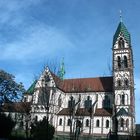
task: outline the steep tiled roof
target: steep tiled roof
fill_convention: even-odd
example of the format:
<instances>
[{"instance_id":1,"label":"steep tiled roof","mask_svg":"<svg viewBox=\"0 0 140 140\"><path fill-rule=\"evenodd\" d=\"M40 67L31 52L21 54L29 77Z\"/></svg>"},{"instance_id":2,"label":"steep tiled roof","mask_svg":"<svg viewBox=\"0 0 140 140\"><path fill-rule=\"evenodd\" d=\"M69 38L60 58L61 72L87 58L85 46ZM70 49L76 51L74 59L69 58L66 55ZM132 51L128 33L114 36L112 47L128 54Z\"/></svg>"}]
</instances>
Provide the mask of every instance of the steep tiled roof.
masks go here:
<instances>
[{"instance_id":1,"label":"steep tiled roof","mask_svg":"<svg viewBox=\"0 0 140 140\"><path fill-rule=\"evenodd\" d=\"M113 41L113 45L114 45L120 33L122 33L126 41L130 44L131 44L131 41L130 34L127 29L123 23L124 22L120 22L116 31L114 35Z\"/></svg>"},{"instance_id":2,"label":"steep tiled roof","mask_svg":"<svg viewBox=\"0 0 140 140\"><path fill-rule=\"evenodd\" d=\"M83 108L80 108L77 110L75 115L78 116L89 116L90 114L88 111ZM57 114L60 115L70 115L70 109L68 108L64 108Z\"/></svg>"},{"instance_id":3,"label":"steep tiled roof","mask_svg":"<svg viewBox=\"0 0 140 140\"><path fill-rule=\"evenodd\" d=\"M95 114L94 112L94 116L111 116L112 114L112 109L107 109L99 108L101 109L96 109ZM76 114L74 115L79 116L90 116L90 112L84 108L79 108L76 112ZM57 114L60 115L67 115L65 116L70 115L70 109L68 108L64 108Z\"/></svg>"},{"instance_id":4,"label":"steep tiled roof","mask_svg":"<svg viewBox=\"0 0 140 140\"><path fill-rule=\"evenodd\" d=\"M99 77L97 78L87 78L71 79L65 79L62 83L60 87L63 91L68 93L73 92L104 92L106 91L111 92L113 91L112 87L113 89L113 78L111 77Z\"/></svg>"},{"instance_id":5,"label":"steep tiled roof","mask_svg":"<svg viewBox=\"0 0 140 140\"><path fill-rule=\"evenodd\" d=\"M94 116L111 116L112 114L112 109L108 109L98 108L100 109L96 109Z\"/></svg>"},{"instance_id":6,"label":"steep tiled roof","mask_svg":"<svg viewBox=\"0 0 140 140\"><path fill-rule=\"evenodd\" d=\"M55 74L51 73L54 80L56 84L56 88L57 86L58 88L66 93L84 92L112 92L113 90L113 77L109 76L111 77L105 77L89 78L84 78L70 79L66 79L62 80L57 76ZM29 94L33 94L35 86L35 85L37 81L35 81L27 91L26 93Z\"/></svg>"}]
</instances>

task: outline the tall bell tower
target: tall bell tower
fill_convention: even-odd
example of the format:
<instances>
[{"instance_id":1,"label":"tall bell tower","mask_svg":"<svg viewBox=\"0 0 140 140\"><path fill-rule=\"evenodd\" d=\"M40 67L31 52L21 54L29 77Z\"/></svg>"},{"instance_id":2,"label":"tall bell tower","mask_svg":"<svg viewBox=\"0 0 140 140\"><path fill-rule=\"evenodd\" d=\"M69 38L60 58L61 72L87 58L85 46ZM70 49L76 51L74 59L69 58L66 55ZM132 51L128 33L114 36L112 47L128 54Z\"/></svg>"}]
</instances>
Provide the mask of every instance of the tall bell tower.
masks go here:
<instances>
[{"instance_id":1,"label":"tall bell tower","mask_svg":"<svg viewBox=\"0 0 140 140\"><path fill-rule=\"evenodd\" d=\"M132 135L134 134L135 124L135 107L134 88L134 82L133 67L134 69L133 62L133 56L131 43L131 39L130 34L122 21L123 20L121 20L114 35L113 41L113 45L112 49L113 53L113 75L114 95L114 113L113 117L115 118L114 124L113 122L115 132L119 135Z\"/></svg>"}]
</instances>

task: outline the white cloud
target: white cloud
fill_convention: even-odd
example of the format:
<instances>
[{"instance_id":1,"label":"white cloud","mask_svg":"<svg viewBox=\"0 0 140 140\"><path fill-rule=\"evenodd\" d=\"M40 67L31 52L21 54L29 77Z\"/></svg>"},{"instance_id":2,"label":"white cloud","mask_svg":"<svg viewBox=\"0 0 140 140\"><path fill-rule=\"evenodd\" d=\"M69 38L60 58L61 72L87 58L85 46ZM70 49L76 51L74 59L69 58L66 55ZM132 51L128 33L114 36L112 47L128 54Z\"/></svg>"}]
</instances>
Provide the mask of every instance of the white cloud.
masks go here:
<instances>
[{"instance_id":1,"label":"white cloud","mask_svg":"<svg viewBox=\"0 0 140 140\"><path fill-rule=\"evenodd\" d=\"M18 60L22 61L33 60L41 59L47 56L51 56L51 54L55 54L58 55L64 51L67 51L74 46L64 34L63 34L58 30L52 27L44 25L36 25L38 26L34 26L29 29L26 29L26 31L24 31L24 34L21 39L16 41L9 44L4 44L6 45L1 46L1 48L3 51L3 53L1 55L0 60Z\"/></svg>"}]
</instances>

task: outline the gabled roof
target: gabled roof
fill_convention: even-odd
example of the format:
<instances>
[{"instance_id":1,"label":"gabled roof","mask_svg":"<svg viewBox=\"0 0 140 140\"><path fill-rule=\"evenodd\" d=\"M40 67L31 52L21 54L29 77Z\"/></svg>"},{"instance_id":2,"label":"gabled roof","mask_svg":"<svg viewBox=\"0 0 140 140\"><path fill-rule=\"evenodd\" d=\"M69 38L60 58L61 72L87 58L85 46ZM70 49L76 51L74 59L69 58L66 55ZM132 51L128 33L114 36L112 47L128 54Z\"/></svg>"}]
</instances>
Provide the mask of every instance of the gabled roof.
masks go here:
<instances>
[{"instance_id":1,"label":"gabled roof","mask_svg":"<svg viewBox=\"0 0 140 140\"><path fill-rule=\"evenodd\" d=\"M68 93L83 92L103 92L107 91L108 92L112 92L113 90L113 78L111 77L98 77L96 78L85 78L71 79L67 79L63 80L63 81L60 87L64 92Z\"/></svg>"},{"instance_id":2,"label":"gabled roof","mask_svg":"<svg viewBox=\"0 0 140 140\"><path fill-rule=\"evenodd\" d=\"M127 29L123 23L124 22L120 22L114 35L113 40L113 47L114 45L115 44L120 33L122 33L124 37L124 38L130 46L131 42L130 34Z\"/></svg>"},{"instance_id":3,"label":"gabled roof","mask_svg":"<svg viewBox=\"0 0 140 140\"><path fill-rule=\"evenodd\" d=\"M116 116L130 116L130 112L129 114L124 108L121 108L116 114Z\"/></svg>"},{"instance_id":4,"label":"gabled roof","mask_svg":"<svg viewBox=\"0 0 140 140\"><path fill-rule=\"evenodd\" d=\"M88 78L83 78L71 79L67 79L61 80L58 76L51 72L51 74L55 83L56 87L63 91L63 92L68 93L86 92L113 92L113 78L112 76L108 77L104 77ZM35 86L37 82L38 81L34 81L34 82L27 91L26 93L30 95L32 95L34 91Z\"/></svg>"}]
</instances>

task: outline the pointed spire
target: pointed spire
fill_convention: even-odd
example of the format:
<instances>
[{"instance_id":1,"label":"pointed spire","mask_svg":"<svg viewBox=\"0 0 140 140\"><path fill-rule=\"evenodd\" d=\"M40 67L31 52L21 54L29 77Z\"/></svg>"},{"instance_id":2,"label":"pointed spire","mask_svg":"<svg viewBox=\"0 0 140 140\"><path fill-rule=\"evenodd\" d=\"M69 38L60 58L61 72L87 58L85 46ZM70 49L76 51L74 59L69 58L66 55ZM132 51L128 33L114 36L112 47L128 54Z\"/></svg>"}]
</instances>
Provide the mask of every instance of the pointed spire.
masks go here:
<instances>
[{"instance_id":1,"label":"pointed spire","mask_svg":"<svg viewBox=\"0 0 140 140\"><path fill-rule=\"evenodd\" d=\"M115 43L116 43L117 39L121 33L124 37L124 38L129 45L131 45L131 39L130 34L127 29L122 20L122 13L120 9L120 22L114 35L113 40L113 47Z\"/></svg>"},{"instance_id":2,"label":"pointed spire","mask_svg":"<svg viewBox=\"0 0 140 140\"><path fill-rule=\"evenodd\" d=\"M64 79L65 71L64 62L64 58L62 58L62 59L58 73L59 78L63 80Z\"/></svg>"},{"instance_id":3,"label":"pointed spire","mask_svg":"<svg viewBox=\"0 0 140 140\"><path fill-rule=\"evenodd\" d=\"M120 15L120 22L123 22L122 17L122 11L121 10L119 11Z\"/></svg>"}]
</instances>

